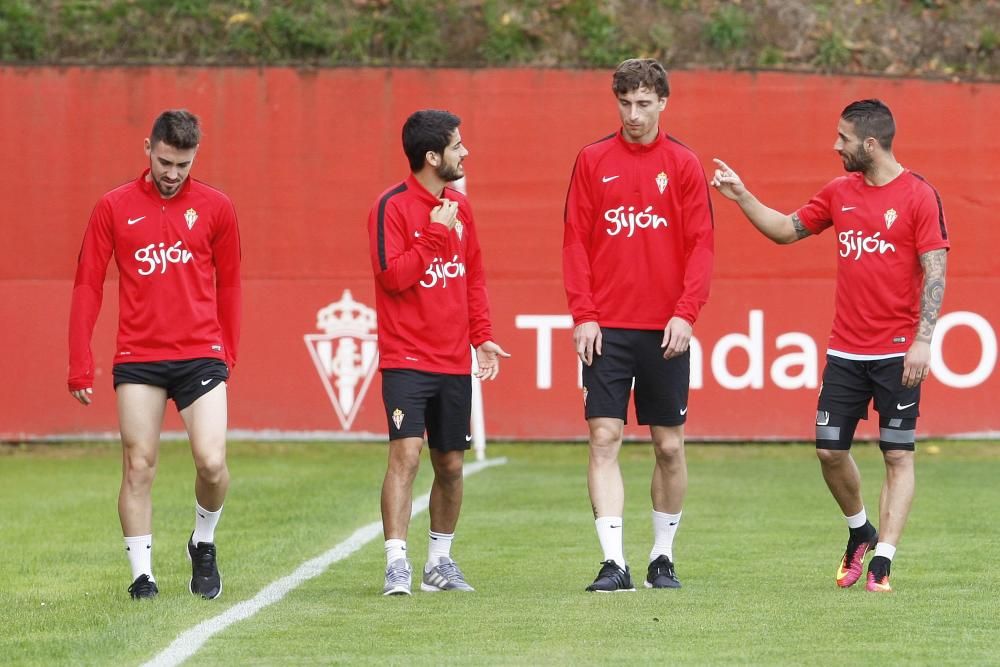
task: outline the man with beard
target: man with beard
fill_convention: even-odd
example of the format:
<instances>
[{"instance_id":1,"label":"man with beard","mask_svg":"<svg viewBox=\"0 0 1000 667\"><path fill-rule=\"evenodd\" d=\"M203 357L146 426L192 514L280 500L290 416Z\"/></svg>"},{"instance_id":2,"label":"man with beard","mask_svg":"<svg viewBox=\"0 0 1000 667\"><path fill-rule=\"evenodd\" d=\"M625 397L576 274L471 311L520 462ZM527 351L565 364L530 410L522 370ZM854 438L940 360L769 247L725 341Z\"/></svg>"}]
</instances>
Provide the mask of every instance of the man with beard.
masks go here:
<instances>
[{"instance_id":1,"label":"man with beard","mask_svg":"<svg viewBox=\"0 0 1000 667\"><path fill-rule=\"evenodd\" d=\"M117 505L133 582L128 591L133 599L153 598L159 593L152 570L152 487L158 455L160 432L167 400L173 399L187 431L195 464L195 526L186 548L193 565L189 591L209 600L221 594L222 584L216 561L215 531L230 481L226 463L227 381L236 361L241 315L240 242L234 205L225 194L189 176L201 137L198 118L186 110L167 110L156 119L143 147L150 163L141 176L105 194L93 209L80 252L72 299L69 332L70 357L68 387L73 397L86 406L92 402L95 368L90 343L100 309L108 262L113 253L119 273L119 326L113 372L123 450L123 476Z\"/></svg>"},{"instance_id":2,"label":"man with beard","mask_svg":"<svg viewBox=\"0 0 1000 667\"><path fill-rule=\"evenodd\" d=\"M498 375L500 357L510 356L494 341L477 232L468 199L449 185L464 176L463 162L469 153L458 130L460 119L447 111L423 110L413 113L403 125L402 144L412 172L406 180L386 190L376 200L369 215L370 250L375 279L379 359L389 436L388 462L381 495L386 561L383 595L411 595L411 567L406 548L413 484L426 431L434 475L429 504L430 523L429 548L421 585L422 591L473 591L450 554L462 502L464 453L470 447L471 383L471 346L476 349L477 378L490 381Z\"/></svg>"},{"instance_id":3,"label":"man with beard","mask_svg":"<svg viewBox=\"0 0 1000 667\"><path fill-rule=\"evenodd\" d=\"M940 312L945 288L946 255L950 245L940 197L927 180L900 165L891 151L896 126L889 108L877 99L853 101L840 115L834 147L849 174L832 180L799 210L787 216L762 204L746 188L738 175L720 159L711 184L726 197L735 201L758 231L777 243L789 244L833 226L839 242L835 311L816 417L816 446L823 476L849 526L849 540L835 578L839 587L850 587L861 577L865 552L875 549L868 567L866 589L871 592L889 592L890 566L911 507L915 486L914 467L915 427L919 409L921 383L928 377L931 339ZM867 419L868 403L873 399L880 420L880 445L886 470L880 501L878 532L868 519L862 498L860 473L849 451L859 419Z\"/></svg>"}]
</instances>

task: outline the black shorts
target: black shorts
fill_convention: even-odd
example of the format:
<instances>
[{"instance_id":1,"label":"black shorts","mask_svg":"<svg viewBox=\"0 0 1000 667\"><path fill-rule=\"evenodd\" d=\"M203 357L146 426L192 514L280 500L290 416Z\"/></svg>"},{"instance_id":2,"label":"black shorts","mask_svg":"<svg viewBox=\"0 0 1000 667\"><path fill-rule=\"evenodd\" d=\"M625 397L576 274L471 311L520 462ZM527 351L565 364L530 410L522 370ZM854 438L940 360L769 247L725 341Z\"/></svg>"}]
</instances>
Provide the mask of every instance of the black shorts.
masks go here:
<instances>
[{"instance_id":1,"label":"black shorts","mask_svg":"<svg viewBox=\"0 0 1000 667\"><path fill-rule=\"evenodd\" d=\"M188 407L219 384L227 380L229 376L229 369L222 360L211 358L198 358L198 359L141 363L122 363L113 365L113 380L115 389L122 383L150 385L166 389L168 399L173 399L179 412Z\"/></svg>"},{"instance_id":2,"label":"black shorts","mask_svg":"<svg viewBox=\"0 0 1000 667\"><path fill-rule=\"evenodd\" d=\"M818 410L853 418L868 419L868 403L873 399L875 410L884 418L916 419L919 415L920 385L908 389L902 385L903 357L872 360L856 360L846 359L828 354L818 404Z\"/></svg>"},{"instance_id":3,"label":"black shorts","mask_svg":"<svg viewBox=\"0 0 1000 667\"><path fill-rule=\"evenodd\" d=\"M583 375L585 418L612 417L626 421L629 396L634 384L636 419L640 425L674 426L685 424L688 405L690 373L690 352L669 360L664 359L662 347L663 331L602 328L602 355L595 355L591 366L583 365Z\"/></svg>"},{"instance_id":4,"label":"black shorts","mask_svg":"<svg viewBox=\"0 0 1000 667\"><path fill-rule=\"evenodd\" d=\"M454 375L403 369L387 369L382 371L382 391L390 440L411 437L423 437L426 430L429 447L442 451L468 450L471 446L470 423L472 398L471 387L471 375Z\"/></svg>"}]
</instances>

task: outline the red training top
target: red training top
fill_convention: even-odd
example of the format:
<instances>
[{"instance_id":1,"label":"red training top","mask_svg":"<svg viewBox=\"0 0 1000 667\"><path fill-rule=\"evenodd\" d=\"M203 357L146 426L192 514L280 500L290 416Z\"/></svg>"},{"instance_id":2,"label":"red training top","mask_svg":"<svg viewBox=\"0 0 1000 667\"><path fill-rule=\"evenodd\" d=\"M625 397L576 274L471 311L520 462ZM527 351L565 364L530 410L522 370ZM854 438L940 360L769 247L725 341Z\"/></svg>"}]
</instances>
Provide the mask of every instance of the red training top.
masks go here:
<instances>
[{"instance_id":1,"label":"red training top","mask_svg":"<svg viewBox=\"0 0 1000 667\"><path fill-rule=\"evenodd\" d=\"M189 177L175 196L164 200L152 182L146 180L148 168L140 177L105 194L93 209L82 243L72 297L69 330L69 389L73 391L93 387L94 363L90 343L102 302L104 281L112 252L119 271L119 320L115 363L217 358L225 361L232 370L236 361L241 319L240 242L234 205L224 193Z\"/></svg>"},{"instance_id":2,"label":"red training top","mask_svg":"<svg viewBox=\"0 0 1000 667\"><path fill-rule=\"evenodd\" d=\"M707 180L695 153L664 133L648 145L627 142L618 132L583 148L577 158L566 199L563 253L564 285L575 326L592 320L605 327L661 331L672 316L680 317L693 325L708 297L712 271L714 224Z\"/></svg>"},{"instance_id":3,"label":"red training top","mask_svg":"<svg viewBox=\"0 0 1000 667\"><path fill-rule=\"evenodd\" d=\"M838 236L838 259L834 317L828 352L832 355L855 359L871 359L905 355L916 332L923 275L920 254L950 247L943 208L937 191L920 176L907 169L902 174L884 186L867 185L861 173L852 173L831 181L797 212L804 227L816 235L832 225Z\"/></svg>"},{"instance_id":4,"label":"red training top","mask_svg":"<svg viewBox=\"0 0 1000 667\"><path fill-rule=\"evenodd\" d=\"M466 196L446 186L441 197L458 202L458 222L450 232L444 225L430 222L430 211L441 202L411 174L405 181L385 191L376 201L369 214L370 251L376 281L376 304L380 369L409 369L439 373L468 375L471 371L470 344L477 347L493 337L481 254L471 209Z\"/></svg>"}]
</instances>

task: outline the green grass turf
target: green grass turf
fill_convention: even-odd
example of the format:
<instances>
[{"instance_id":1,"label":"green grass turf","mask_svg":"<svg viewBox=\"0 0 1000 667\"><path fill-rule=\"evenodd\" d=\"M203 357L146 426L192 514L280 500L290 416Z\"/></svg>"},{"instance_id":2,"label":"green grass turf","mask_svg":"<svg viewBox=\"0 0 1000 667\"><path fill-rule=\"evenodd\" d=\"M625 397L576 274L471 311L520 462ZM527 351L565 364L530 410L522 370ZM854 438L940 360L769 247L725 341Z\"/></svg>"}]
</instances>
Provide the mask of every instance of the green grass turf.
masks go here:
<instances>
[{"instance_id":1,"label":"green grass turf","mask_svg":"<svg viewBox=\"0 0 1000 667\"><path fill-rule=\"evenodd\" d=\"M626 484L625 553L635 567L637 593L601 595L582 592L599 568L600 555L586 492L586 446L494 444L488 454L508 457L509 464L481 471L466 482L466 500L453 553L478 592L466 595L414 593L412 598L381 598L383 547L378 539L277 603L215 636L195 656L190 664L828 664L861 661L885 664L987 664L1000 662L1000 583L994 569L1000 550L1000 524L993 515L1000 506L1000 443L945 442L934 455L928 442L918 448L916 502L891 575L895 592L885 596L835 588L834 575L847 530L823 484L811 445L688 446L690 487L675 552L682 590L653 592L640 587L651 539L648 492L652 458L649 446L627 445L620 456ZM0 662L7 664L138 664L166 648L179 633L229 608L379 518L378 499L386 448L377 444L230 444L233 482L218 536L225 595L211 603L189 596L184 545L191 529L193 470L186 444L170 442L163 447L154 495L154 569L162 594L153 602L132 603L126 596L129 576L115 511L121 454L114 444L0 449L0 620ZM874 513L883 470L877 447L856 446L868 509ZM423 563L428 517L423 512L411 524L409 548L416 569ZM429 489L429 465L425 458L415 492Z\"/></svg>"}]
</instances>

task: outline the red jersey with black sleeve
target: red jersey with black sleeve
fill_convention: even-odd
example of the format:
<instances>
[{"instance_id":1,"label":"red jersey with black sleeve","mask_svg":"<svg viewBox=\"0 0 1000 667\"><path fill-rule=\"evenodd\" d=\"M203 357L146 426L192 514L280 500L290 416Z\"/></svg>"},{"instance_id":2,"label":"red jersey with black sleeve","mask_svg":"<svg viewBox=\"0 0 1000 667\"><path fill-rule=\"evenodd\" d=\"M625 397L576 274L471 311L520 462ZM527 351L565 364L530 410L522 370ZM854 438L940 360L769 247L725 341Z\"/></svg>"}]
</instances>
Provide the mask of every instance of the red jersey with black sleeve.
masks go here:
<instances>
[{"instance_id":1,"label":"red jersey with black sleeve","mask_svg":"<svg viewBox=\"0 0 1000 667\"><path fill-rule=\"evenodd\" d=\"M232 370L236 362L241 320L240 241L234 205L224 193L189 177L175 196L164 200L152 182L147 180L148 168L140 177L105 194L95 206L87 226L79 256L72 298L69 329L69 389L73 391L93 387L94 365L90 342L101 305L108 262L113 254L119 273L119 320L115 363L215 358L225 361Z\"/></svg>"},{"instance_id":2,"label":"red jersey with black sleeve","mask_svg":"<svg viewBox=\"0 0 1000 667\"><path fill-rule=\"evenodd\" d=\"M950 248L944 212L938 193L926 180L909 170L882 186L867 185L861 173L852 173L831 181L797 212L802 225L815 235L832 226L837 235L838 254L834 317L828 352L832 355L861 360L905 355L917 330L923 276L920 255L929 251Z\"/></svg>"},{"instance_id":3,"label":"red jersey with black sleeve","mask_svg":"<svg viewBox=\"0 0 1000 667\"><path fill-rule=\"evenodd\" d=\"M430 211L441 202L411 174L405 181L385 191L376 201L369 214L370 253L375 279L380 369L408 369L447 374L471 374L470 344L476 347L493 338L482 259L472 212L466 196L446 186L441 197L458 202L457 223L453 229L430 221Z\"/></svg>"},{"instance_id":4,"label":"red jersey with black sleeve","mask_svg":"<svg viewBox=\"0 0 1000 667\"><path fill-rule=\"evenodd\" d=\"M566 199L563 252L563 274L569 307L575 326L592 320L605 327L661 331L672 316L680 317L693 325L708 297L714 256L714 224L707 179L696 155L687 147L663 133L648 145L628 142L618 132L583 148L577 158Z\"/></svg>"}]
</instances>

